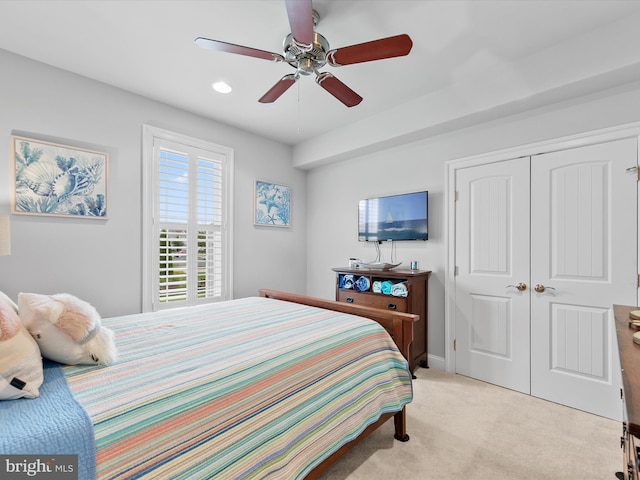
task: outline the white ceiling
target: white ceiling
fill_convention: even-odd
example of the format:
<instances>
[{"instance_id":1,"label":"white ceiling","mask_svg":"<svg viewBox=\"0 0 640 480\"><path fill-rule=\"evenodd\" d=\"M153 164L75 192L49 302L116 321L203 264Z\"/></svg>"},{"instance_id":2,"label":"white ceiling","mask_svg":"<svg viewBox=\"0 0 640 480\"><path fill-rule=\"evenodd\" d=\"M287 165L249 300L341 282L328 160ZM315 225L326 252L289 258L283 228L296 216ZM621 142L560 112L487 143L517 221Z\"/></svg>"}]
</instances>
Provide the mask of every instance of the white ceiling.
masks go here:
<instances>
[{"instance_id":1,"label":"white ceiling","mask_svg":"<svg viewBox=\"0 0 640 480\"><path fill-rule=\"evenodd\" d=\"M201 49L194 44L194 38L201 36L280 53L284 36L290 32L283 0L157 1L0 0L0 48L292 145L309 142L371 118L379 118L401 106L409 106L465 82L475 84L490 83L499 74L520 75L522 66L543 65L547 58L550 66L545 76L564 75L563 80L553 85L546 77L528 85L530 95L618 69L640 62L640 53L631 61L608 52L625 39L614 34L589 45L590 51L582 51L576 39L587 38L606 27L615 32L630 25L629 18L640 18L640 1L558 0L471 0L449 1L421 0L313 0L313 5L322 17L317 29L337 48L406 32L415 43L409 56L336 68L324 67L365 98L360 105L348 109L313 82L313 77L304 77L273 104L260 104L256 101L285 74L294 72L288 65L248 57ZM211 89L212 81L225 80L235 88L231 94L221 95ZM599 69L585 67L593 56L611 63Z\"/></svg>"}]
</instances>

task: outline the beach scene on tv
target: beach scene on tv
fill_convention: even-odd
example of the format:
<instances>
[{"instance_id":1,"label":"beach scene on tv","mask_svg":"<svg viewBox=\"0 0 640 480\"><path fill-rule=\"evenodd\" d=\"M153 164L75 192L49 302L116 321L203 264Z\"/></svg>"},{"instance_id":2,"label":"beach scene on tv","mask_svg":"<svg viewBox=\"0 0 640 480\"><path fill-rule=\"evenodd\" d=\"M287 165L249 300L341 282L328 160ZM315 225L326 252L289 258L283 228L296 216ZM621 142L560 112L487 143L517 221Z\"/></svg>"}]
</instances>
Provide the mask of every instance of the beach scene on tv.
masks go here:
<instances>
[{"instance_id":1,"label":"beach scene on tv","mask_svg":"<svg viewBox=\"0 0 640 480\"><path fill-rule=\"evenodd\" d=\"M414 193L367 199L359 201L359 241L390 241L413 240L428 240L427 213L427 191Z\"/></svg>"}]
</instances>

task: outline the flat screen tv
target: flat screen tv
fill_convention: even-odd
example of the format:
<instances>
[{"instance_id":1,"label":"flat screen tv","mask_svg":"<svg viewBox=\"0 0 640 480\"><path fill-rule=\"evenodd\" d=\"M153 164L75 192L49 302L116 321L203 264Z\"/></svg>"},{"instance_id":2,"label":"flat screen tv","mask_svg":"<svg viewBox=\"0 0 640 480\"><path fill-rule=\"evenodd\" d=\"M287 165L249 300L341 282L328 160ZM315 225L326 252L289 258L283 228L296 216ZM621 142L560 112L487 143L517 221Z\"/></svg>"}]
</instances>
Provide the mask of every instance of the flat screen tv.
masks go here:
<instances>
[{"instance_id":1,"label":"flat screen tv","mask_svg":"<svg viewBox=\"0 0 640 480\"><path fill-rule=\"evenodd\" d=\"M358 241L387 241L428 240L428 191L419 192L365 199L359 202L358 215Z\"/></svg>"}]
</instances>

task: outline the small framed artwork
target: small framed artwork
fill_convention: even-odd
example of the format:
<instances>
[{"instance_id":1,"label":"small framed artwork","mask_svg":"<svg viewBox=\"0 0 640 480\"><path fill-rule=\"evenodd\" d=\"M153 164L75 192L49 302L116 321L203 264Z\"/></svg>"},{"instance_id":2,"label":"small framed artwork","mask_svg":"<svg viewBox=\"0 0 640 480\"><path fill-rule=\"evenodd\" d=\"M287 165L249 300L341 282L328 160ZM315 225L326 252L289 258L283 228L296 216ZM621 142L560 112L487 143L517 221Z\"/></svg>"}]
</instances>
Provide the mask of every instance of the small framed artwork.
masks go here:
<instances>
[{"instance_id":1,"label":"small framed artwork","mask_svg":"<svg viewBox=\"0 0 640 480\"><path fill-rule=\"evenodd\" d=\"M287 186L269 182L261 181L255 181L255 210L254 221L255 225L259 225L279 227L289 227L291 220L291 188Z\"/></svg>"},{"instance_id":2,"label":"small framed artwork","mask_svg":"<svg viewBox=\"0 0 640 480\"><path fill-rule=\"evenodd\" d=\"M108 155L105 153L16 136L11 136L11 151L14 168L14 186L13 213L21 214L46 215L80 218L107 219L107 189Z\"/></svg>"}]
</instances>

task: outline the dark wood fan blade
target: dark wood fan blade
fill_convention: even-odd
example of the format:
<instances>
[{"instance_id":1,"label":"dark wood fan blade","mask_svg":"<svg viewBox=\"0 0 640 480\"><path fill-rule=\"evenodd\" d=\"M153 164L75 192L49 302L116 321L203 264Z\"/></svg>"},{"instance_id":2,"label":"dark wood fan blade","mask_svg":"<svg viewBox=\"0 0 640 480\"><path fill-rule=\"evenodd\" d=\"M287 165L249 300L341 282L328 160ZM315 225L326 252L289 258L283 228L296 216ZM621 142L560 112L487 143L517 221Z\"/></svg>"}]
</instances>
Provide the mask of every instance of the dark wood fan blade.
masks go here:
<instances>
[{"instance_id":1,"label":"dark wood fan blade","mask_svg":"<svg viewBox=\"0 0 640 480\"><path fill-rule=\"evenodd\" d=\"M394 36L341 48L331 51L327 55L327 60L330 65L335 66L340 66L372 61L408 55L411 50L413 44L411 38L405 34Z\"/></svg>"},{"instance_id":2,"label":"dark wood fan blade","mask_svg":"<svg viewBox=\"0 0 640 480\"><path fill-rule=\"evenodd\" d=\"M202 48L236 54L258 58L276 62L280 62L284 60L283 56L275 53L229 43L216 40L206 39L208 38L199 37L195 39L196 45Z\"/></svg>"},{"instance_id":3,"label":"dark wood fan blade","mask_svg":"<svg viewBox=\"0 0 640 480\"><path fill-rule=\"evenodd\" d=\"M259 103L271 103L278 99L282 94L294 84L298 80L294 74L288 74L283 77L268 91L259 99Z\"/></svg>"},{"instance_id":4,"label":"dark wood fan blade","mask_svg":"<svg viewBox=\"0 0 640 480\"><path fill-rule=\"evenodd\" d=\"M348 107L352 107L359 104L364 99L329 72L323 72L316 77L316 82L323 88Z\"/></svg>"},{"instance_id":5,"label":"dark wood fan blade","mask_svg":"<svg viewBox=\"0 0 640 480\"><path fill-rule=\"evenodd\" d=\"M286 8L293 38L298 44L310 47L313 43L313 12L311 0L285 0Z\"/></svg>"}]
</instances>

